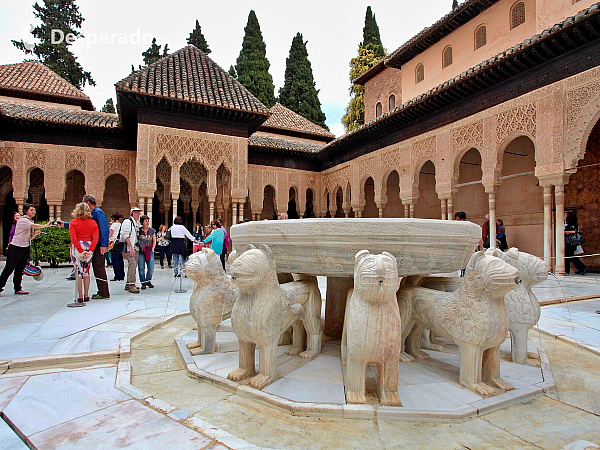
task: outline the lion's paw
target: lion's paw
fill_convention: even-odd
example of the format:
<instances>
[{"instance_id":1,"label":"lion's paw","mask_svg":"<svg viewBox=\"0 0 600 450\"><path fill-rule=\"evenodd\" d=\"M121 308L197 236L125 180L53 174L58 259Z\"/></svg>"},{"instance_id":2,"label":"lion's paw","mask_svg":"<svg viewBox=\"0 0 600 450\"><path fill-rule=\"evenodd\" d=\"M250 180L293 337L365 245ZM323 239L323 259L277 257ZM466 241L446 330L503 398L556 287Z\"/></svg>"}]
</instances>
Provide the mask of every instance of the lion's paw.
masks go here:
<instances>
[{"instance_id":1,"label":"lion's paw","mask_svg":"<svg viewBox=\"0 0 600 450\"><path fill-rule=\"evenodd\" d=\"M486 381L486 384L499 389L503 391L513 390L514 386L501 378L493 378L491 379Z\"/></svg>"},{"instance_id":2,"label":"lion's paw","mask_svg":"<svg viewBox=\"0 0 600 450\"><path fill-rule=\"evenodd\" d=\"M239 368L234 370L228 374L228 379L232 380L233 381L239 381L249 377L255 375L255 371L251 369L243 368Z\"/></svg>"},{"instance_id":3,"label":"lion's paw","mask_svg":"<svg viewBox=\"0 0 600 450\"><path fill-rule=\"evenodd\" d=\"M274 381L272 377L266 375L260 374L258 374L249 380L249 385L257 389L262 390L265 386L273 381Z\"/></svg>"},{"instance_id":4,"label":"lion's paw","mask_svg":"<svg viewBox=\"0 0 600 450\"><path fill-rule=\"evenodd\" d=\"M469 389L482 397L488 397L496 394L498 392L494 388L482 382L467 386L468 390Z\"/></svg>"},{"instance_id":5,"label":"lion's paw","mask_svg":"<svg viewBox=\"0 0 600 450\"><path fill-rule=\"evenodd\" d=\"M198 342L191 342L193 343L189 343L186 345L188 349L193 349L201 347L201 344Z\"/></svg>"},{"instance_id":6,"label":"lion's paw","mask_svg":"<svg viewBox=\"0 0 600 450\"><path fill-rule=\"evenodd\" d=\"M380 401L381 404L387 406L402 406L400 399L400 398L397 392L383 392Z\"/></svg>"},{"instance_id":7,"label":"lion's paw","mask_svg":"<svg viewBox=\"0 0 600 450\"><path fill-rule=\"evenodd\" d=\"M284 352L284 354L292 356L296 356L300 354L303 351L299 348L291 348Z\"/></svg>"},{"instance_id":8,"label":"lion's paw","mask_svg":"<svg viewBox=\"0 0 600 450\"><path fill-rule=\"evenodd\" d=\"M431 343L427 343L429 344L422 344L422 348L429 349L427 350L441 351L444 349L443 345Z\"/></svg>"},{"instance_id":9,"label":"lion's paw","mask_svg":"<svg viewBox=\"0 0 600 450\"><path fill-rule=\"evenodd\" d=\"M414 359L412 356L405 352L401 352L399 357L399 361L404 363L408 363L413 361Z\"/></svg>"},{"instance_id":10,"label":"lion's paw","mask_svg":"<svg viewBox=\"0 0 600 450\"><path fill-rule=\"evenodd\" d=\"M307 350L303 352L299 354L299 356L304 359L314 359L320 353L317 351L311 351Z\"/></svg>"},{"instance_id":11,"label":"lion's paw","mask_svg":"<svg viewBox=\"0 0 600 450\"><path fill-rule=\"evenodd\" d=\"M431 356L427 353L420 350L415 351L410 354L414 359L422 360L431 358L429 357Z\"/></svg>"},{"instance_id":12,"label":"lion's paw","mask_svg":"<svg viewBox=\"0 0 600 450\"><path fill-rule=\"evenodd\" d=\"M364 392L359 392L347 391L346 394L346 402L349 403L363 404L366 403L366 397Z\"/></svg>"}]
</instances>

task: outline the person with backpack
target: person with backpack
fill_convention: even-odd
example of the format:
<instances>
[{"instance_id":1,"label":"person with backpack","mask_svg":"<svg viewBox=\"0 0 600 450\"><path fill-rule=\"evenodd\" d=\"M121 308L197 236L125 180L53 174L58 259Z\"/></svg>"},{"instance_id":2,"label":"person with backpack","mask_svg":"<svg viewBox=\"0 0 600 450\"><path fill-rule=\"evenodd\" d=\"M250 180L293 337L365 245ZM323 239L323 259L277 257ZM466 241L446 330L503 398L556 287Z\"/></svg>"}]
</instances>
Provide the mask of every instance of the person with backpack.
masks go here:
<instances>
[{"instance_id":1,"label":"person with backpack","mask_svg":"<svg viewBox=\"0 0 600 450\"><path fill-rule=\"evenodd\" d=\"M128 266L125 289L132 293L140 294L140 290L136 285L136 276L138 264L139 254L138 246L136 245L138 241L139 230L141 226L139 220L142 210L137 207L133 207L130 212L130 217L124 220L121 226L119 241L124 244L123 249L124 260L126 258L128 262Z\"/></svg>"},{"instance_id":2,"label":"person with backpack","mask_svg":"<svg viewBox=\"0 0 600 450\"><path fill-rule=\"evenodd\" d=\"M217 221L223 234L223 249L221 254L220 255L221 262L224 269L225 271L225 258L227 253L227 249L231 242L231 239L229 234L224 226L222 218L218 218Z\"/></svg>"}]
</instances>

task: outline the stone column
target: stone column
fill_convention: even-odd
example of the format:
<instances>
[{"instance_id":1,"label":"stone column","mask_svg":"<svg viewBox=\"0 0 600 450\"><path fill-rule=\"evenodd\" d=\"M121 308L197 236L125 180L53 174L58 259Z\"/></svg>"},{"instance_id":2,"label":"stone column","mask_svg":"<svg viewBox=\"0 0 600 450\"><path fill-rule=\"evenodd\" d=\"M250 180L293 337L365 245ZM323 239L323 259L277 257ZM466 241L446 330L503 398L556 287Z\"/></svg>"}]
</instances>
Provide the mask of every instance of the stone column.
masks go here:
<instances>
[{"instance_id":1,"label":"stone column","mask_svg":"<svg viewBox=\"0 0 600 450\"><path fill-rule=\"evenodd\" d=\"M446 198L442 198L441 201L441 220L447 220L447 203Z\"/></svg>"},{"instance_id":2,"label":"stone column","mask_svg":"<svg viewBox=\"0 0 600 450\"><path fill-rule=\"evenodd\" d=\"M379 218L383 218L383 215L384 211L383 207L378 207Z\"/></svg>"},{"instance_id":3,"label":"stone column","mask_svg":"<svg viewBox=\"0 0 600 450\"><path fill-rule=\"evenodd\" d=\"M415 217L415 213L414 208L415 210L415 205L414 203L410 203L409 206L409 214L410 218L414 218Z\"/></svg>"},{"instance_id":4,"label":"stone column","mask_svg":"<svg viewBox=\"0 0 600 450\"><path fill-rule=\"evenodd\" d=\"M139 207L142 211L141 213L142 215L145 214L145 202L146 198L144 197L139 197Z\"/></svg>"},{"instance_id":5,"label":"stone column","mask_svg":"<svg viewBox=\"0 0 600 450\"><path fill-rule=\"evenodd\" d=\"M544 214L544 260L549 270L551 270L553 265L552 262L552 200L553 194L552 189L552 185L545 185L543 188Z\"/></svg>"},{"instance_id":6,"label":"stone column","mask_svg":"<svg viewBox=\"0 0 600 450\"><path fill-rule=\"evenodd\" d=\"M173 220L177 217L178 213L178 208L177 203L179 198L179 194L172 193L173 209Z\"/></svg>"},{"instance_id":7,"label":"stone column","mask_svg":"<svg viewBox=\"0 0 600 450\"><path fill-rule=\"evenodd\" d=\"M146 214L149 218L150 226L152 225L152 198L148 197L147 198Z\"/></svg>"},{"instance_id":8,"label":"stone column","mask_svg":"<svg viewBox=\"0 0 600 450\"><path fill-rule=\"evenodd\" d=\"M496 208L495 210L496 202L495 191L488 192L489 210L489 222L490 244L490 249L495 249L496 247Z\"/></svg>"},{"instance_id":9,"label":"stone column","mask_svg":"<svg viewBox=\"0 0 600 450\"><path fill-rule=\"evenodd\" d=\"M238 203L234 201L232 203L232 225L236 225L237 224L238 210Z\"/></svg>"},{"instance_id":10,"label":"stone column","mask_svg":"<svg viewBox=\"0 0 600 450\"><path fill-rule=\"evenodd\" d=\"M447 199L447 219L449 220L453 220L454 218L453 203L453 199L454 198L450 197L448 198Z\"/></svg>"},{"instance_id":11,"label":"stone column","mask_svg":"<svg viewBox=\"0 0 600 450\"><path fill-rule=\"evenodd\" d=\"M404 207L404 218L406 218L410 217L409 206L409 204L407 203L403 205Z\"/></svg>"},{"instance_id":12,"label":"stone column","mask_svg":"<svg viewBox=\"0 0 600 450\"><path fill-rule=\"evenodd\" d=\"M56 205L55 208L55 220L61 221L61 205Z\"/></svg>"},{"instance_id":13,"label":"stone column","mask_svg":"<svg viewBox=\"0 0 600 450\"><path fill-rule=\"evenodd\" d=\"M215 220L215 198L210 196L209 197L209 219L212 224L212 221Z\"/></svg>"},{"instance_id":14,"label":"stone column","mask_svg":"<svg viewBox=\"0 0 600 450\"><path fill-rule=\"evenodd\" d=\"M555 267L555 273L561 275L565 275L565 262L564 258L565 254L564 235L564 184L559 182L555 184L555 206L556 210L555 221L556 258Z\"/></svg>"},{"instance_id":15,"label":"stone column","mask_svg":"<svg viewBox=\"0 0 600 450\"><path fill-rule=\"evenodd\" d=\"M239 222L237 223L243 223L244 219L244 206L245 202L244 201L240 201L238 205L238 212Z\"/></svg>"},{"instance_id":16,"label":"stone column","mask_svg":"<svg viewBox=\"0 0 600 450\"><path fill-rule=\"evenodd\" d=\"M363 209L361 208L357 208L359 209L355 209L355 214L356 218L362 218L362 213Z\"/></svg>"},{"instance_id":17,"label":"stone column","mask_svg":"<svg viewBox=\"0 0 600 450\"><path fill-rule=\"evenodd\" d=\"M353 277L327 277L327 286L325 312L325 326L324 333L329 336L337 339L341 338L343 329L346 304L346 299L348 291L353 288L354 282Z\"/></svg>"}]
</instances>

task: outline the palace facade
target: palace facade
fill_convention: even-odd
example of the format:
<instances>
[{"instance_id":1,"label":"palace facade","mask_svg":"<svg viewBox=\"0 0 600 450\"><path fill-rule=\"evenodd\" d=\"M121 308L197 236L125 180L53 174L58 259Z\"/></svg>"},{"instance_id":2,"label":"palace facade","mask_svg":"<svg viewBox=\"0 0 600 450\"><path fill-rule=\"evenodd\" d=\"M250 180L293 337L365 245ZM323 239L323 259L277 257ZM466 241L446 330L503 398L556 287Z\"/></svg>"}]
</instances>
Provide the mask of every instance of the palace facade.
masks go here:
<instances>
[{"instance_id":1,"label":"palace facade","mask_svg":"<svg viewBox=\"0 0 600 450\"><path fill-rule=\"evenodd\" d=\"M472 222L483 223L485 214L504 220L510 245L542 257L558 273L564 273L563 213L566 207L576 210L586 240L585 253L600 253L600 198L599 189L600 130L600 4L582 0L468 0L440 20L419 33L354 82L365 86L365 125L336 139L328 132L280 105L268 109L201 51L190 45L116 83L117 115L96 112L88 97L40 64L30 62L0 66L0 198L3 220L0 230L4 249L11 215L27 200L39 205L40 219L66 218L85 192L95 195L105 212L127 212L134 204L144 209L156 227L180 214L189 226L222 216L228 226L244 219L261 220L285 212L291 217L410 217L452 219L455 211L465 211ZM600 258L588 258L586 265L600 269Z\"/></svg>"}]
</instances>

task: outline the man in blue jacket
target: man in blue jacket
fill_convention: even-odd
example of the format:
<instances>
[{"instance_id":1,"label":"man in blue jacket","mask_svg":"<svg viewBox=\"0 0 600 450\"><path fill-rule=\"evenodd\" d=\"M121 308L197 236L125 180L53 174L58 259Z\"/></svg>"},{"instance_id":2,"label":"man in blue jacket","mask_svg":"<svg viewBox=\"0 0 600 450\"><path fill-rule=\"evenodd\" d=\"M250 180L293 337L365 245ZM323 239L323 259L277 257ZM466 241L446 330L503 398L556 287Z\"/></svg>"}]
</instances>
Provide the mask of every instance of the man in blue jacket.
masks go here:
<instances>
[{"instance_id":1,"label":"man in blue jacket","mask_svg":"<svg viewBox=\"0 0 600 450\"><path fill-rule=\"evenodd\" d=\"M82 202L87 203L91 210L92 218L97 222L99 229L99 241L93 253L92 264L98 290L96 294L92 295L91 299L109 299L110 295L105 265L105 258L104 256L108 249L109 228L106 214L97 206L95 197L91 195L84 195ZM64 222L64 228L69 229L69 222Z\"/></svg>"}]
</instances>

